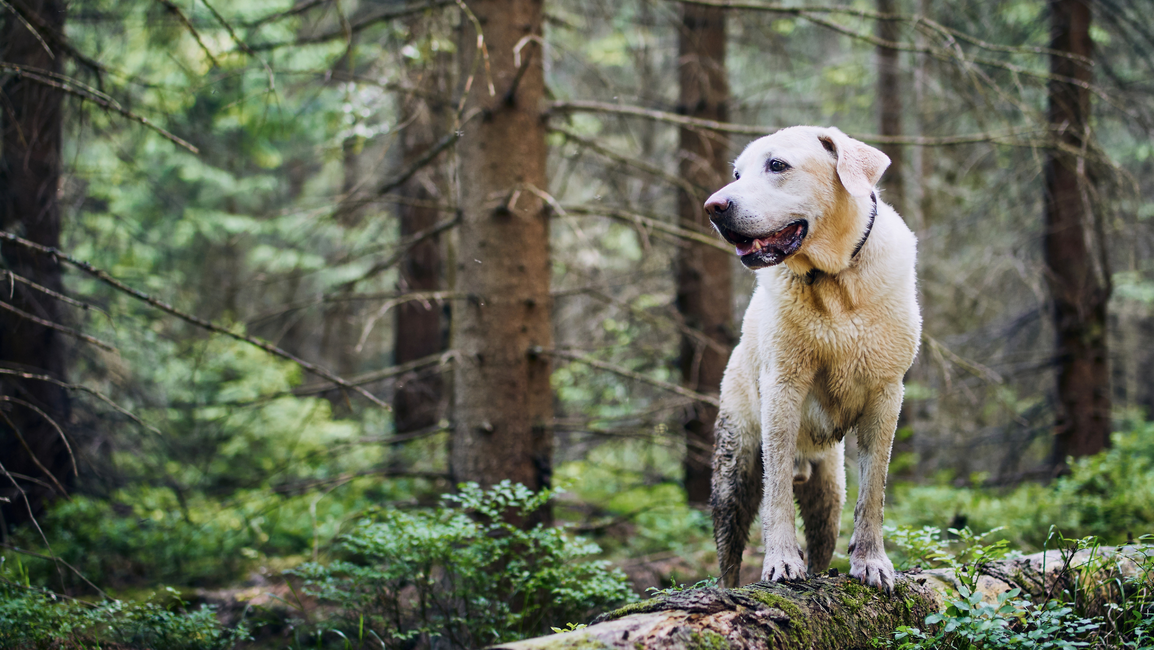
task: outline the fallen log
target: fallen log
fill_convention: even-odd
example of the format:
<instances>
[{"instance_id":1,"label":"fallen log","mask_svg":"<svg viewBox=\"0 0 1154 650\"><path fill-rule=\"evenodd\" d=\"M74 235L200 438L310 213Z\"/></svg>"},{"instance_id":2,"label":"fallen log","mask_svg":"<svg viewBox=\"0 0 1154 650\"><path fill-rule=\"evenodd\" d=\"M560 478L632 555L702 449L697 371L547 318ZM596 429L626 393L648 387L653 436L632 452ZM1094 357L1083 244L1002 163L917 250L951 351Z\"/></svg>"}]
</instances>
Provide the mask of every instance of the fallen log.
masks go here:
<instances>
[{"instance_id":1,"label":"fallen log","mask_svg":"<svg viewBox=\"0 0 1154 650\"><path fill-rule=\"evenodd\" d=\"M582 648L644 650L669 649L778 649L841 650L874 647L873 639L889 637L901 625L923 627L928 614L942 611L960 584L951 570L916 570L899 573L893 594L888 594L843 575L819 576L795 583L756 583L736 589L694 589L656 597L600 615L590 626L578 630L496 646L506 650L570 650ZM1117 599L1118 579L1138 575L1143 566L1149 566L1150 547L1095 548L1071 553L1053 551L990 563L978 569L976 588L991 603L1002 593L1018 587L1023 597L1039 601L1078 589L1088 605Z\"/></svg>"}]
</instances>

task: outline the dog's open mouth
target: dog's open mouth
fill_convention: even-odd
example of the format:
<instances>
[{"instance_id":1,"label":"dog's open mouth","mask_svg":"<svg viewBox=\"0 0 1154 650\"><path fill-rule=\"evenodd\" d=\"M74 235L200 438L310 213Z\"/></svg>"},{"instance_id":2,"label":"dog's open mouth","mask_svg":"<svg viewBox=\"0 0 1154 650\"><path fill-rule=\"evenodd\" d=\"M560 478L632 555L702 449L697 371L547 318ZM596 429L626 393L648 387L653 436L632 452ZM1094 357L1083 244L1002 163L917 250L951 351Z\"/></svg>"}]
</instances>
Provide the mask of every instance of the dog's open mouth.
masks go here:
<instances>
[{"instance_id":1,"label":"dog's open mouth","mask_svg":"<svg viewBox=\"0 0 1154 650\"><path fill-rule=\"evenodd\" d=\"M797 220L772 233L756 238L745 236L722 226L717 226L720 233L728 242L734 245L742 263L748 268L759 269L779 264L798 250L809 228L806 220Z\"/></svg>"}]
</instances>

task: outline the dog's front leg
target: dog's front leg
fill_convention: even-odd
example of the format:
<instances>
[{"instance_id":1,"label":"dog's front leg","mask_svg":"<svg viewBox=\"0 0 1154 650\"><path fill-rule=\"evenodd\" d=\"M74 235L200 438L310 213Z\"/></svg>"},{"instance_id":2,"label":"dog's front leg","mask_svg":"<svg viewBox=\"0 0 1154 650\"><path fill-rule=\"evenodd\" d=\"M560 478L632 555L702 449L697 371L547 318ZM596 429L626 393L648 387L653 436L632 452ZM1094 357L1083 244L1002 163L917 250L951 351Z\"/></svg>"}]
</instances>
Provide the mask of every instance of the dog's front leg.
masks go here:
<instances>
[{"instance_id":1,"label":"dog's front leg","mask_svg":"<svg viewBox=\"0 0 1154 650\"><path fill-rule=\"evenodd\" d=\"M765 581L798 580L806 577L806 565L796 537L793 485L794 461L800 424L801 405L808 388L809 381L799 381L796 376L787 379L776 373L766 372L760 377L760 390L762 417L762 447L764 471L764 492L761 510L765 554L761 579Z\"/></svg>"},{"instance_id":2,"label":"dog's front leg","mask_svg":"<svg viewBox=\"0 0 1154 650\"><path fill-rule=\"evenodd\" d=\"M886 386L868 402L858 424L858 436L860 479L860 490L855 510L853 539L850 548L850 575L867 584L893 592L895 571L884 550L882 528L886 480L892 443L901 406L904 388L901 382L897 381Z\"/></svg>"}]
</instances>

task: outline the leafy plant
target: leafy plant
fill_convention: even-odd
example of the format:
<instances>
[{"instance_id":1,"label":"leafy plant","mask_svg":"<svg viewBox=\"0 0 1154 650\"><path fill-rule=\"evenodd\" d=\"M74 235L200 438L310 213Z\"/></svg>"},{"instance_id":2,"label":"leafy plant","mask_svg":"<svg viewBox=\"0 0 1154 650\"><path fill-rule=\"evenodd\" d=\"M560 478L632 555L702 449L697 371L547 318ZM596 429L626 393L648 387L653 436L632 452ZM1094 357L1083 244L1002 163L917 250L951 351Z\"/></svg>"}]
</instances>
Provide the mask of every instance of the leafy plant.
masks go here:
<instances>
[{"instance_id":1,"label":"leafy plant","mask_svg":"<svg viewBox=\"0 0 1154 650\"><path fill-rule=\"evenodd\" d=\"M527 521L556 493L548 490L536 493L523 486L505 481L485 491L475 484L463 484L458 494L445 496L437 509L412 511L386 510L376 522L365 521L339 540L337 551L344 557L329 564L309 563L292 572L305 580L305 591L336 607L336 615L312 628L320 640L340 638L345 645L397 648L448 643L455 647L478 647L547 632L550 624L587 618L592 611L634 600L623 573L602 561L583 559L600 551L595 544L569 535L564 529L539 524L525 529L516 523Z\"/></svg>"},{"instance_id":2,"label":"leafy plant","mask_svg":"<svg viewBox=\"0 0 1154 650\"><path fill-rule=\"evenodd\" d=\"M0 647L12 650L42 650L62 648L115 648L119 650L141 650L157 648L168 650L225 650L250 637L244 624L230 630L221 625L214 610L206 605L193 610L171 589L163 598L141 603L132 603L111 599L93 603L69 598L19 582L23 570L0 562L0 643Z\"/></svg>"}]
</instances>

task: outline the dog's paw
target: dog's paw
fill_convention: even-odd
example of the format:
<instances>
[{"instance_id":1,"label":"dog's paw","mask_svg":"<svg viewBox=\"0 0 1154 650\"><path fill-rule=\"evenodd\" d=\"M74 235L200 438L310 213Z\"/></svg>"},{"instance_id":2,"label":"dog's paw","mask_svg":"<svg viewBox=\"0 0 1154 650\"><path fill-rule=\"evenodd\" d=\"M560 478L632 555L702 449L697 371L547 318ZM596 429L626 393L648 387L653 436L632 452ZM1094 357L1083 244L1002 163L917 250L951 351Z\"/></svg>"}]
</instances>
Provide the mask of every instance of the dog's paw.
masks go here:
<instances>
[{"instance_id":1,"label":"dog's paw","mask_svg":"<svg viewBox=\"0 0 1154 650\"><path fill-rule=\"evenodd\" d=\"M850 576L862 582L867 585L882 589L887 593L894 593L895 571L892 563L886 555L882 553L866 557L859 557L851 552L850 563Z\"/></svg>"},{"instance_id":2,"label":"dog's paw","mask_svg":"<svg viewBox=\"0 0 1154 650\"><path fill-rule=\"evenodd\" d=\"M780 552L771 552L767 550L763 564L761 580L772 582L801 580L807 577L806 564L799 549L796 553Z\"/></svg>"}]
</instances>

